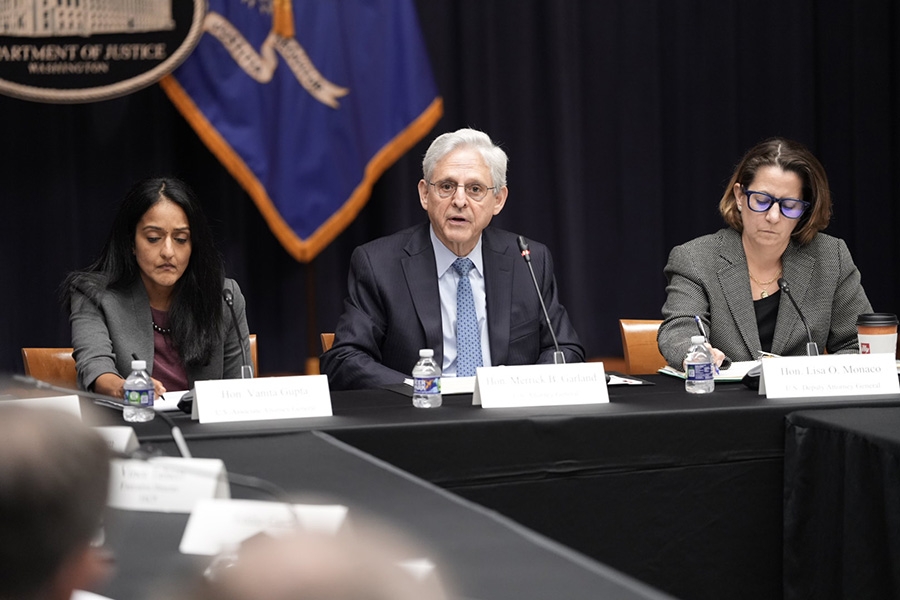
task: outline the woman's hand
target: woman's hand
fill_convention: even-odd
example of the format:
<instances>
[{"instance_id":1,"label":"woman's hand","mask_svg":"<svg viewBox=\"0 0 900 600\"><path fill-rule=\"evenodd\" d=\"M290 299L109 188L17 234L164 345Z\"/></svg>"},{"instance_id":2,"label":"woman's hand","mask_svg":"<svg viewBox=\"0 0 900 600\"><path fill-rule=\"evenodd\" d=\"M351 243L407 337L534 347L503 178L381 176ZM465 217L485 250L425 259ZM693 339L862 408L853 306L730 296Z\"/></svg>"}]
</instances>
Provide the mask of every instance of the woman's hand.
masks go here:
<instances>
[{"instance_id":1,"label":"woman's hand","mask_svg":"<svg viewBox=\"0 0 900 600\"><path fill-rule=\"evenodd\" d=\"M124 400L124 386L125 380L117 374L111 373L104 373L97 378L94 383L94 392L114 397L120 400ZM151 381L154 383L155 398L161 398L167 389L157 380L151 377Z\"/></svg>"},{"instance_id":2,"label":"woman's hand","mask_svg":"<svg viewBox=\"0 0 900 600\"><path fill-rule=\"evenodd\" d=\"M713 360L716 366L717 367L721 367L726 357L724 353L718 349L713 347L708 343L706 345L711 352Z\"/></svg>"},{"instance_id":3,"label":"woman's hand","mask_svg":"<svg viewBox=\"0 0 900 600\"><path fill-rule=\"evenodd\" d=\"M167 389L156 379L151 377L151 380L154 384L155 394L155 398L159 398L163 396Z\"/></svg>"},{"instance_id":4,"label":"woman's hand","mask_svg":"<svg viewBox=\"0 0 900 600\"><path fill-rule=\"evenodd\" d=\"M121 401L124 401L124 379L116 373L104 373L97 377L93 385L93 392L113 397Z\"/></svg>"}]
</instances>

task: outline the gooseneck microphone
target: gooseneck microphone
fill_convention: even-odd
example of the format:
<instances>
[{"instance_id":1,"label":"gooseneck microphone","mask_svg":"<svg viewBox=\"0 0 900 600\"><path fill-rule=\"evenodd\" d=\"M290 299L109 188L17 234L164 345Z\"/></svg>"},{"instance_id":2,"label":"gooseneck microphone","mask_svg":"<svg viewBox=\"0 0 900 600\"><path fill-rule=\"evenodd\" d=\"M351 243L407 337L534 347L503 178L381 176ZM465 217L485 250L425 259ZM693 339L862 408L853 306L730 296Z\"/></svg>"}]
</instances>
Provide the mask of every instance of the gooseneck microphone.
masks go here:
<instances>
[{"instance_id":1,"label":"gooseneck microphone","mask_svg":"<svg viewBox=\"0 0 900 600\"><path fill-rule=\"evenodd\" d=\"M42 389L48 389L68 395L76 395L91 398L95 404L122 411L124 410L124 402L114 397L103 394L57 386L29 376L14 374L12 379ZM169 416L162 411L155 411L157 415L168 425L173 439L183 458L193 458L180 429Z\"/></svg>"},{"instance_id":2,"label":"gooseneck microphone","mask_svg":"<svg viewBox=\"0 0 900 600\"><path fill-rule=\"evenodd\" d=\"M555 332L548 314L531 262L530 252L527 241L523 236L519 235L517 238L519 248L530 272L541 307L555 348L554 355L554 364L565 364L565 358L563 352L560 350Z\"/></svg>"},{"instance_id":3,"label":"gooseneck microphone","mask_svg":"<svg viewBox=\"0 0 900 600\"><path fill-rule=\"evenodd\" d=\"M223 290L223 297L225 302L229 308L232 319L234 329L240 345L242 359L241 378L254 378L252 366L248 361L241 336L240 330L238 326L238 322L234 308L234 300L232 290L225 288Z\"/></svg>"},{"instance_id":4,"label":"gooseneck microphone","mask_svg":"<svg viewBox=\"0 0 900 600\"><path fill-rule=\"evenodd\" d=\"M778 284L780 288L787 296L797 312L806 330L808 339L807 348L807 356L818 356L819 353L817 345L813 340L809 326L799 306L791 294L789 286L787 282L784 278L778 278Z\"/></svg>"}]
</instances>

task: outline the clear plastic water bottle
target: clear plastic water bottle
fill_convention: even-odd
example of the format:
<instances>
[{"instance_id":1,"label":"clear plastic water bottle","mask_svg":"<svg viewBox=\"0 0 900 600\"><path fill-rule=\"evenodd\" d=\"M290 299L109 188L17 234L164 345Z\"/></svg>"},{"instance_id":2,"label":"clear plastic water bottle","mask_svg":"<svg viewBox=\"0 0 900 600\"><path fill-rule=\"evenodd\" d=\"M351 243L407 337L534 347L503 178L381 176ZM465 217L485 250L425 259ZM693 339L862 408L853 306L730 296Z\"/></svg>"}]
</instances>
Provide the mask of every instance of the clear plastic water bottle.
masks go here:
<instances>
[{"instance_id":1,"label":"clear plastic water bottle","mask_svg":"<svg viewBox=\"0 0 900 600\"><path fill-rule=\"evenodd\" d=\"M711 352L706 343L706 339L700 335L691 337L691 344L685 359L685 370L686 374L685 389L688 393L703 394L713 392L715 387L714 376L714 364Z\"/></svg>"},{"instance_id":2,"label":"clear plastic water bottle","mask_svg":"<svg viewBox=\"0 0 900 600\"><path fill-rule=\"evenodd\" d=\"M432 349L422 349L418 352L420 357L413 369L412 374L414 382L413 399L413 406L420 408L433 408L442 406L441 385L441 369L433 359L434 353Z\"/></svg>"},{"instance_id":3,"label":"clear plastic water bottle","mask_svg":"<svg viewBox=\"0 0 900 600\"><path fill-rule=\"evenodd\" d=\"M154 401L155 387L153 382L146 370L146 362L142 360L134 360L131 365L132 371L125 381L124 386L124 420L128 422L147 422L155 418Z\"/></svg>"}]
</instances>

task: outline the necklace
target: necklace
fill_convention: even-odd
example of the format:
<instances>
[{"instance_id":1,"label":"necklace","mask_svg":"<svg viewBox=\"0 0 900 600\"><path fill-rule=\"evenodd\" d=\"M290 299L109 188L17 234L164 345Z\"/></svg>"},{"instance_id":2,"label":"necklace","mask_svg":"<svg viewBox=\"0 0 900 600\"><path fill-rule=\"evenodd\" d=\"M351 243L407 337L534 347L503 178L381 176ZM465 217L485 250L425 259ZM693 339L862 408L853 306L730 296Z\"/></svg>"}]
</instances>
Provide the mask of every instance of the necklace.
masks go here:
<instances>
[{"instance_id":1,"label":"necklace","mask_svg":"<svg viewBox=\"0 0 900 600\"><path fill-rule=\"evenodd\" d=\"M152 322L152 326L155 331L163 335L167 335L171 332L171 328L163 328L159 326L153 321Z\"/></svg>"},{"instance_id":2,"label":"necklace","mask_svg":"<svg viewBox=\"0 0 900 600\"><path fill-rule=\"evenodd\" d=\"M748 274L751 280L753 281L762 288L760 295L761 299L765 298L769 295L767 290L768 286L777 280L782 274L782 270L780 269L777 275L770 280L765 282L762 282L758 280L750 273L748 268Z\"/></svg>"}]
</instances>

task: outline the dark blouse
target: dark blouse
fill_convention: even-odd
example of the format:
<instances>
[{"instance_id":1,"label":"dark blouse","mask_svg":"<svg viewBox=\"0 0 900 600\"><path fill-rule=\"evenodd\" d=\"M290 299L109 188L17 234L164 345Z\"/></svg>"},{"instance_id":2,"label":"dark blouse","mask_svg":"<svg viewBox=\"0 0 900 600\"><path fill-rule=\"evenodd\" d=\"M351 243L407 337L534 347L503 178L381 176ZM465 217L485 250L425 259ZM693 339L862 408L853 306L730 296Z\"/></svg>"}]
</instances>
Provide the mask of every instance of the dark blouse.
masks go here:
<instances>
[{"instance_id":1,"label":"dark blouse","mask_svg":"<svg viewBox=\"0 0 900 600\"><path fill-rule=\"evenodd\" d=\"M761 299L754 301L754 307L756 315L757 325L762 351L767 352L771 352L774 336L780 300L780 290L773 294Z\"/></svg>"},{"instance_id":2,"label":"dark blouse","mask_svg":"<svg viewBox=\"0 0 900 600\"><path fill-rule=\"evenodd\" d=\"M151 311L154 325L154 356L152 377L158 380L168 391L179 391L188 389L188 381L187 374L178 352L170 343L170 334L165 331L169 328L168 313L151 307Z\"/></svg>"}]
</instances>

